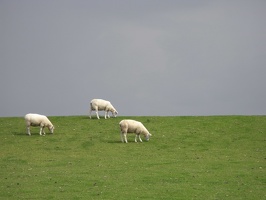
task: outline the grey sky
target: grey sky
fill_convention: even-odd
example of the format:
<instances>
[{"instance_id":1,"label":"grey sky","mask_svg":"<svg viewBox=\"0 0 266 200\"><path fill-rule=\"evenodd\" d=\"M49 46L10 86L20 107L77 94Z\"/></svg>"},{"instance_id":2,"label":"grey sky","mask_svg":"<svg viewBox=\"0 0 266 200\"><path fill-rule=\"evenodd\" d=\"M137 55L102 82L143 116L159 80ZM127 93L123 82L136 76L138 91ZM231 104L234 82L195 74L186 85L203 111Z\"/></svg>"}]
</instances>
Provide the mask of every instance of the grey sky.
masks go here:
<instances>
[{"instance_id":1,"label":"grey sky","mask_svg":"<svg viewBox=\"0 0 266 200\"><path fill-rule=\"evenodd\" d=\"M200 1L158 0L71 0L49 0L45 1L37 0L0 0L0 116L22 116L29 112L51 115L88 115L89 103L92 98L103 98L111 101L121 115L242 115L266 115L266 22L266 0L225 0L221 1L205 0Z\"/></svg>"}]
</instances>

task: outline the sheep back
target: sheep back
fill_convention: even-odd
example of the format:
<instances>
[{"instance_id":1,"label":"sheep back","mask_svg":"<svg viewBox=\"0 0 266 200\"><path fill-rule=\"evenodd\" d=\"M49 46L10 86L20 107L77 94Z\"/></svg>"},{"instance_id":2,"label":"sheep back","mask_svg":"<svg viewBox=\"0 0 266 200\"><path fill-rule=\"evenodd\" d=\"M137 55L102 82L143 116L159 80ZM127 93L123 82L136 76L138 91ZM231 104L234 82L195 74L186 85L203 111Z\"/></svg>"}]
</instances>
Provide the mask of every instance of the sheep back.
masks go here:
<instances>
[{"instance_id":1,"label":"sheep back","mask_svg":"<svg viewBox=\"0 0 266 200\"><path fill-rule=\"evenodd\" d=\"M25 117L26 124L29 126L47 126L47 127L52 125L52 124L49 119L45 116L44 115L36 114L28 113L30 114L26 114Z\"/></svg>"},{"instance_id":2,"label":"sheep back","mask_svg":"<svg viewBox=\"0 0 266 200\"><path fill-rule=\"evenodd\" d=\"M141 122L134 120L122 120L119 124L122 132L125 133L134 133L138 134L142 133L146 135L147 134L149 134L148 130L146 128Z\"/></svg>"},{"instance_id":3,"label":"sheep back","mask_svg":"<svg viewBox=\"0 0 266 200\"><path fill-rule=\"evenodd\" d=\"M104 110L109 106L110 108L110 105L113 107L110 102L102 99L94 99L92 100L91 101L91 107L94 111L97 107L98 110Z\"/></svg>"}]
</instances>

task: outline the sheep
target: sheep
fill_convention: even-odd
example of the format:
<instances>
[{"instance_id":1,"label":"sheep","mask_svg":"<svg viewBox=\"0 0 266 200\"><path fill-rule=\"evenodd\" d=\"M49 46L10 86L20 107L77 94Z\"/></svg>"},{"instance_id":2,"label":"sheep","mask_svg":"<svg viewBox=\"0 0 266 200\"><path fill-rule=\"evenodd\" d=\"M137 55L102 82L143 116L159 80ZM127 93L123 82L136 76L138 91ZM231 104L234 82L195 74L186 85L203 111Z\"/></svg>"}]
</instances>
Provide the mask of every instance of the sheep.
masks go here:
<instances>
[{"instance_id":1,"label":"sheep","mask_svg":"<svg viewBox=\"0 0 266 200\"><path fill-rule=\"evenodd\" d=\"M124 142L128 143L127 138L127 133L134 133L136 134L135 138L135 142L137 142L137 137L138 137L140 142L142 142L141 137L140 139L140 134L143 134L148 142L151 135L152 136L142 123L138 121L134 120L123 120L118 124L120 125L121 133L121 141Z\"/></svg>"},{"instance_id":2,"label":"sheep","mask_svg":"<svg viewBox=\"0 0 266 200\"><path fill-rule=\"evenodd\" d=\"M42 132L44 136L45 135L44 128L47 127L48 127L49 131L53 134L54 128L53 124L50 121L46 116L42 115L29 113L30 114L26 114L24 118L25 118L25 120L27 128L27 132L29 136L31 135L30 130L30 126L40 126L40 133L38 134L42 135Z\"/></svg>"},{"instance_id":3,"label":"sheep","mask_svg":"<svg viewBox=\"0 0 266 200\"><path fill-rule=\"evenodd\" d=\"M98 111L100 111L104 110L105 112L105 120L106 118L106 117L110 118L109 113L108 115L109 110L115 118L116 117L118 113L115 108L114 108L110 102L102 99L93 99L92 101L91 99L90 106L90 118L91 120L91 115L92 111L96 111L97 118L100 119L98 113Z\"/></svg>"}]
</instances>

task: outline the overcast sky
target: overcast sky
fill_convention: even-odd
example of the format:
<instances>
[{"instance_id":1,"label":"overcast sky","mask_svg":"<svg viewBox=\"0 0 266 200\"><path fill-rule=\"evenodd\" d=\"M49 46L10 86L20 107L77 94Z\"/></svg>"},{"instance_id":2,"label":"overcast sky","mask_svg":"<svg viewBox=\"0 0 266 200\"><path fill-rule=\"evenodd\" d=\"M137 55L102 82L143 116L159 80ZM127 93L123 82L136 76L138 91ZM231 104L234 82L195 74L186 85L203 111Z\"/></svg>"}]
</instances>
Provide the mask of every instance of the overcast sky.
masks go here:
<instances>
[{"instance_id":1,"label":"overcast sky","mask_svg":"<svg viewBox=\"0 0 266 200\"><path fill-rule=\"evenodd\" d=\"M121 116L146 115L254 115L266 115L266 0L224 0L220 1L206 0L64 0L0 0L0 116L22 116L30 112L48 115L88 115L90 99L99 98L110 100Z\"/></svg>"}]
</instances>

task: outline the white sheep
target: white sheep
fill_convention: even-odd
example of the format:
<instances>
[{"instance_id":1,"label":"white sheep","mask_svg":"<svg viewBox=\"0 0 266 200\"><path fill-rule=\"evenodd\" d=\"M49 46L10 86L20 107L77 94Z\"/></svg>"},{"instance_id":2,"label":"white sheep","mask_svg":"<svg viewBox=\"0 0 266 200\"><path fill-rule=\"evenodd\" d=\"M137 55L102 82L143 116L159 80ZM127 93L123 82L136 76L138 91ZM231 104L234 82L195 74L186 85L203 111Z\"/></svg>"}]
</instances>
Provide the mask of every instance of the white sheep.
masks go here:
<instances>
[{"instance_id":1,"label":"white sheep","mask_svg":"<svg viewBox=\"0 0 266 200\"><path fill-rule=\"evenodd\" d=\"M26 114L24 118L25 118L26 125L27 127L27 131L28 135L31 135L30 130L30 126L40 126L40 133L38 134L42 135L42 132L44 136L45 135L44 128L47 127L52 134L54 130L54 126L53 125L47 117L43 115L28 113L30 114Z\"/></svg>"},{"instance_id":2,"label":"white sheep","mask_svg":"<svg viewBox=\"0 0 266 200\"><path fill-rule=\"evenodd\" d=\"M128 143L127 138L127 133L134 133L136 134L135 138L135 142L137 142L137 137L138 137L140 142L142 142L141 137L140 139L140 134L143 134L148 142L151 135L152 136L142 123L138 121L132 120L123 120L118 124L120 125L121 133L121 141L124 142Z\"/></svg>"},{"instance_id":3,"label":"white sheep","mask_svg":"<svg viewBox=\"0 0 266 200\"><path fill-rule=\"evenodd\" d=\"M90 117L91 119L91 115L92 111L96 111L97 118L100 119L98 113L98 111L100 111L104 110L105 112L105 120L108 114L108 118L110 118L110 117L108 113L110 111L114 117L116 117L118 113L116 110L109 101L104 100L100 99L93 99L92 101L91 99L90 106Z\"/></svg>"}]
</instances>

